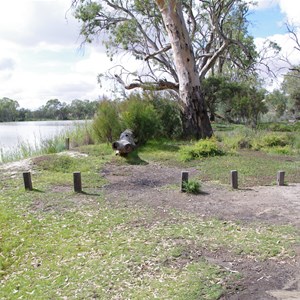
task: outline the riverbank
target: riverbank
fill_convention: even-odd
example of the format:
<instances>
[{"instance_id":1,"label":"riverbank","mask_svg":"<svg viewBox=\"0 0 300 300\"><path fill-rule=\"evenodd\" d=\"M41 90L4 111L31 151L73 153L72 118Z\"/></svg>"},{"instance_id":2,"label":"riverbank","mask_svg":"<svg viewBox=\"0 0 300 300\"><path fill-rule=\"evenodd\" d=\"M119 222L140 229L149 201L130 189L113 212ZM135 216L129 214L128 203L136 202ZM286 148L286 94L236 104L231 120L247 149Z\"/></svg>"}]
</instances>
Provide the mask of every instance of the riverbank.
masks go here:
<instances>
[{"instance_id":1,"label":"riverbank","mask_svg":"<svg viewBox=\"0 0 300 300\"><path fill-rule=\"evenodd\" d=\"M91 120L75 120L73 121L50 121L28 122L20 122L0 123L0 163L11 161L14 161L29 157L43 154L59 152L65 150L65 141L66 137L71 138L72 144L74 146L90 142L92 133L91 126Z\"/></svg>"}]
</instances>

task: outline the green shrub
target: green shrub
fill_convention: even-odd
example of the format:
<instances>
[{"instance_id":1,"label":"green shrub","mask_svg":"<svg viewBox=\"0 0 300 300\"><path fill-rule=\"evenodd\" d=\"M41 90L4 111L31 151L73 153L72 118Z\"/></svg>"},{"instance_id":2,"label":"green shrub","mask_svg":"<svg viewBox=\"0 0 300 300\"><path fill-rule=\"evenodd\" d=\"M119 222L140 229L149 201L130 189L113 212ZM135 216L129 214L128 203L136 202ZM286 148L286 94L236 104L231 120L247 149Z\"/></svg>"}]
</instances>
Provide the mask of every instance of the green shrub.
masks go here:
<instances>
[{"instance_id":1,"label":"green shrub","mask_svg":"<svg viewBox=\"0 0 300 300\"><path fill-rule=\"evenodd\" d=\"M108 142L110 143L119 138L121 130L121 127L117 102L112 101L108 100L105 100L100 102L97 113L93 121L93 127L95 134L97 140L101 142Z\"/></svg>"},{"instance_id":2,"label":"green shrub","mask_svg":"<svg viewBox=\"0 0 300 300\"><path fill-rule=\"evenodd\" d=\"M274 154L287 155L293 155L294 153L294 152L290 146L288 145L284 146L276 146L269 148L262 148L263 151Z\"/></svg>"},{"instance_id":3,"label":"green shrub","mask_svg":"<svg viewBox=\"0 0 300 300\"><path fill-rule=\"evenodd\" d=\"M294 137L293 145L294 149L296 149L300 150L300 135L298 134L297 133Z\"/></svg>"},{"instance_id":4,"label":"green shrub","mask_svg":"<svg viewBox=\"0 0 300 300\"><path fill-rule=\"evenodd\" d=\"M280 146L282 147L288 145L290 142L289 136L285 135L270 134L265 136L262 139L263 147L271 147Z\"/></svg>"},{"instance_id":5,"label":"green shrub","mask_svg":"<svg viewBox=\"0 0 300 300\"><path fill-rule=\"evenodd\" d=\"M160 127L158 133L159 137L166 138L178 138L182 136L183 132L183 128L181 116L181 112L179 107L178 102L166 98L162 98L156 95L150 94L150 103L153 104L155 110L160 120Z\"/></svg>"},{"instance_id":6,"label":"green shrub","mask_svg":"<svg viewBox=\"0 0 300 300\"><path fill-rule=\"evenodd\" d=\"M185 146L180 149L180 158L184 161L188 161L194 159L203 157L216 156L223 155L225 154L223 150L221 150L217 144L215 139L204 139L206 140L201 140L196 143L193 145L189 146Z\"/></svg>"},{"instance_id":7,"label":"green shrub","mask_svg":"<svg viewBox=\"0 0 300 300\"><path fill-rule=\"evenodd\" d=\"M295 131L300 132L300 121L297 121L297 122L293 124L293 127L292 125L293 131Z\"/></svg>"},{"instance_id":8,"label":"green shrub","mask_svg":"<svg viewBox=\"0 0 300 300\"><path fill-rule=\"evenodd\" d=\"M201 186L199 182L194 180L191 180L183 183L183 188L186 193L197 194L199 194L201 191Z\"/></svg>"},{"instance_id":9,"label":"green shrub","mask_svg":"<svg viewBox=\"0 0 300 300\"><path fill-rule=\"evenodd\" d=\"M258 125L258 129L261 129L269 131L280 132L289 132L293 131L293 127L289 124L279 123L263 123Z\"/></svg>"},{"instance_id":10,"label":"green shrub","mask_svg":"<svg viewBox=\"0 0 300 300\"><path fill-rule=\"evenodd\" d=\"M132 130L136 139L140 145L146 143L150 139L156 135L161 125L159 117L152 104L148 101L144 101L141 96L137 94L138 95L131 95L122 105L122 111L121 115L122 121L122 126L125 130L127 128Z\"/></svg>"},{"instance_id":11,"label":"green shrub","mask_svg":"<svg viewBox=\"0 0 300 300\"><path fill-rule=\"evenodd\" d=\"M249 128L245 127L237 127L234 131L226 132L217 132L216 135L218 139L218 140L222 141L223 144L226 149L234 150L241 149L251 149L252 147L252 140L255 135L255 132Z\"/></svg>"}]
</instances>

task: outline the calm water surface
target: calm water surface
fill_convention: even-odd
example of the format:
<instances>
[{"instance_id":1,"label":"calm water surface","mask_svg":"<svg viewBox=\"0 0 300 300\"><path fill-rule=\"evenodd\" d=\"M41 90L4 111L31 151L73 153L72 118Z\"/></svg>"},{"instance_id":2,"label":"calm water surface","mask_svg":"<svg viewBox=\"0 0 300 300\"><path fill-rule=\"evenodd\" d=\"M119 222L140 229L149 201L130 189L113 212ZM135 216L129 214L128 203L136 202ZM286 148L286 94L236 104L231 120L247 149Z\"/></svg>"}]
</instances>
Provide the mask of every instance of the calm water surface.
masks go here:
<instances>
[{"instance_id":1,"label":"calm water surface","mask_svg":"<svg viewBox=\"0 0 300 300\"><path fill-rule=\"evenodd\" d=\"M17 149L19 145L25 143L35 147L39 146L42 140L52 138L64 132L72 129L78 124L83 124L87 121L81 120L79 121L40 121L18 122L14 122L0 123L0 148L3 152L7 152L12 149Z\"/></svg>"}]
</instances>

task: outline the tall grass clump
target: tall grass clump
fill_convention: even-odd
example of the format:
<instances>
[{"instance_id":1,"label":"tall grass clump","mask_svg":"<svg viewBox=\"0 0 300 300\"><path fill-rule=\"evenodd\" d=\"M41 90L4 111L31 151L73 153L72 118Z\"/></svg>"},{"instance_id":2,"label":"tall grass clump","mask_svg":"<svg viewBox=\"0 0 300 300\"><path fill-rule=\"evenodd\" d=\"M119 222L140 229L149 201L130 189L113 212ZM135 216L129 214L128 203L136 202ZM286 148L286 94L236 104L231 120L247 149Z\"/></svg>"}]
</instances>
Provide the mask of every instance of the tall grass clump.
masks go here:
<instances>
[{"instance_id":1,"label":"tall grass clump","mask_svg":"<svg viewBox=\"0 0 300 300\"><path fill-rule=\"evenodd\" d=\"M293 134L287 133L275 132L277 133L261 132L260 132L253 141L252 143L253 145L253 149L275 154L287 154L292 155L294 152L294 145L295 137Z\"/></svg>"},{"instance_id":2,"label":"tall grass clump","mask_svg":"<svg viewBox=\"0 0 300 300\"><path fill-rule=\"evenodd\" d=\"M300 121L298 121L294 123L281 122L273 123L275 122L269 123L262 123L258 125L258 129L263 130L265 130L273 132L295 132L300 131Z\"/></svg>"},{"instance_id":3,"label":"tall grass clump","mask_svg":"<svg viewBox=\"0 0 300 300\"><path fill-rule=\"evenodd\" d=\"M216 138L220 141L221 141L225 148L229 149L230 150L247 149L251 149L252 147L252 141L256 133L254 131L247 127L237 127L235 130L226 132L216 132Z\"/></svg>"},{"instance_id":4,"label":"tall grass clump","mask_svg":"<svg viewBox=\"0 0 300 300\"><path fill-rule=\"evenodd\" d=\"M216 137L218 141L222 143L225 149L232 150L249 149L258 151L262 151L274 154L292 155L299 152L300 146L300 138L297 132L281 132L279 131L273 132L266 130L253 130L249 128L245 127L240 127L230 131L226 132L222 131L216 131Z\"/></svg>"},{"instance_id":5,"label":"tall grass clump","mask_svg":"<svg viewBox=\"0 0 300 300\"><path fill-rule=\"evenodd\" d=\"M211 138L212 139L207 139L201 140L192 145L184 146L179 150L180 155L180 159L183 161L189 161L195 159L207 157L218 156L224 155L225 153L220 147L217 143L215 139Z\"/></svg>"},{"instance_id":6,"label":"tall grass clump","mask_svg":"<svg viewBox=\"0 0 300 300\"><path fill-rule=\"evenodd\" d=\"M91 121L86 120L84 123L75 123L73 128L65 133L64 136L70 138L71 147L78 147L78 146L94 144L96 139L92 125Z\"/></svg>"}]
</instances>

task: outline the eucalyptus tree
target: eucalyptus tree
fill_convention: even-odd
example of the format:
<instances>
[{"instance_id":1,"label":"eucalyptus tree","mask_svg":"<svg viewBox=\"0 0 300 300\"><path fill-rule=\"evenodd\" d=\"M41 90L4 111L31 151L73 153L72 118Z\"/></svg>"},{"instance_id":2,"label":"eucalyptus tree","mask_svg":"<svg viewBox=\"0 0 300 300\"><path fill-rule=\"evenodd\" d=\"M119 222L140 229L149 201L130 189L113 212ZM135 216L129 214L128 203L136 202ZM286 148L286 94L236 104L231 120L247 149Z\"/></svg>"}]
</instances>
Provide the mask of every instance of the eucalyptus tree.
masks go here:
<instances>
[{"instance_id":1,"label":"eucalyptus tree","mask_svg":"<svg viewBox=\"0 0 300 300\"><path fill-rule=\"evenodd\" d=\"M283 90L286 94L288 98L288 101L287 106L289 110L293 115L295 117L298 119L300 118L300 92L299 88L300 82L300 72L299 74L300 67L295 67L295 68L284 75L284 79L282 84L282 88Z\"/></svg>"},{"instance_id":2,"label":"eucalyptus tree","mask_svg":"<svg viewBox=\"0 0 300 300\"><path fill-rule=\"evenodd\" d=\"M18 114L19 103L16 101L6 97L5 97L1 99L0 100L0 122L5 122L16 121Z\"/></svg>"},{"instance_id":3,"label":"eucalyptus tree","mask_svg":"<svg viewBox=\"0 0 300 300\"><path fill-rule=\"evenodd\" d=\"M298 26L291 24L286 24L287 30L290 38L293 42L294 44L294 48L293 50L297 52L300 52L300 40L299 36L300 26ZM288 76L300 78L300 65L296 65L291 62L288 56L282 59L288 64L289 68L289 72Z\"/></svg>"},{"instance_id":4,"label":"eucalyptus tree","mask_svg":"<svg viewBox=\"0 0 300 300\"><path fill-rule=\"evenodd\" d=\"M108 55L112 57L119 52L128 52L145 65L144 73L131 73L135 76L125 76L125 68L114 74L115 79L122 84L126 89L141 88L145 90L171 90L177 92L181 102L184 118L183 124L185 132L198 138L205 137L210 137L213 133L203 95L201 81L217 64L220 71L224 67L224 63L230 61L237 65L250 65L254 58L252 48L247 46L252 43L247 36L245 19L248 9L247 4L242 0L155 0L101 0L73 0L72 3L75 10L75 16L81 23L81 34L86 42L91 42L96 39L102 40L106 47Z\"/></svg>"},{"instance_id":5,"label":"eucalyptus tree","mask_svg":"<svg viewBox=\"0 0 300 300\"><path fill-rule=\"evenodd\" d=\"M266 96L266 104L271 108L269 109L275 113L275 117L278 118L282 117L285 113L287 109L288 99L287 95L281 90L277 89L273 91Z\"/></svg>"}]
</instances>

